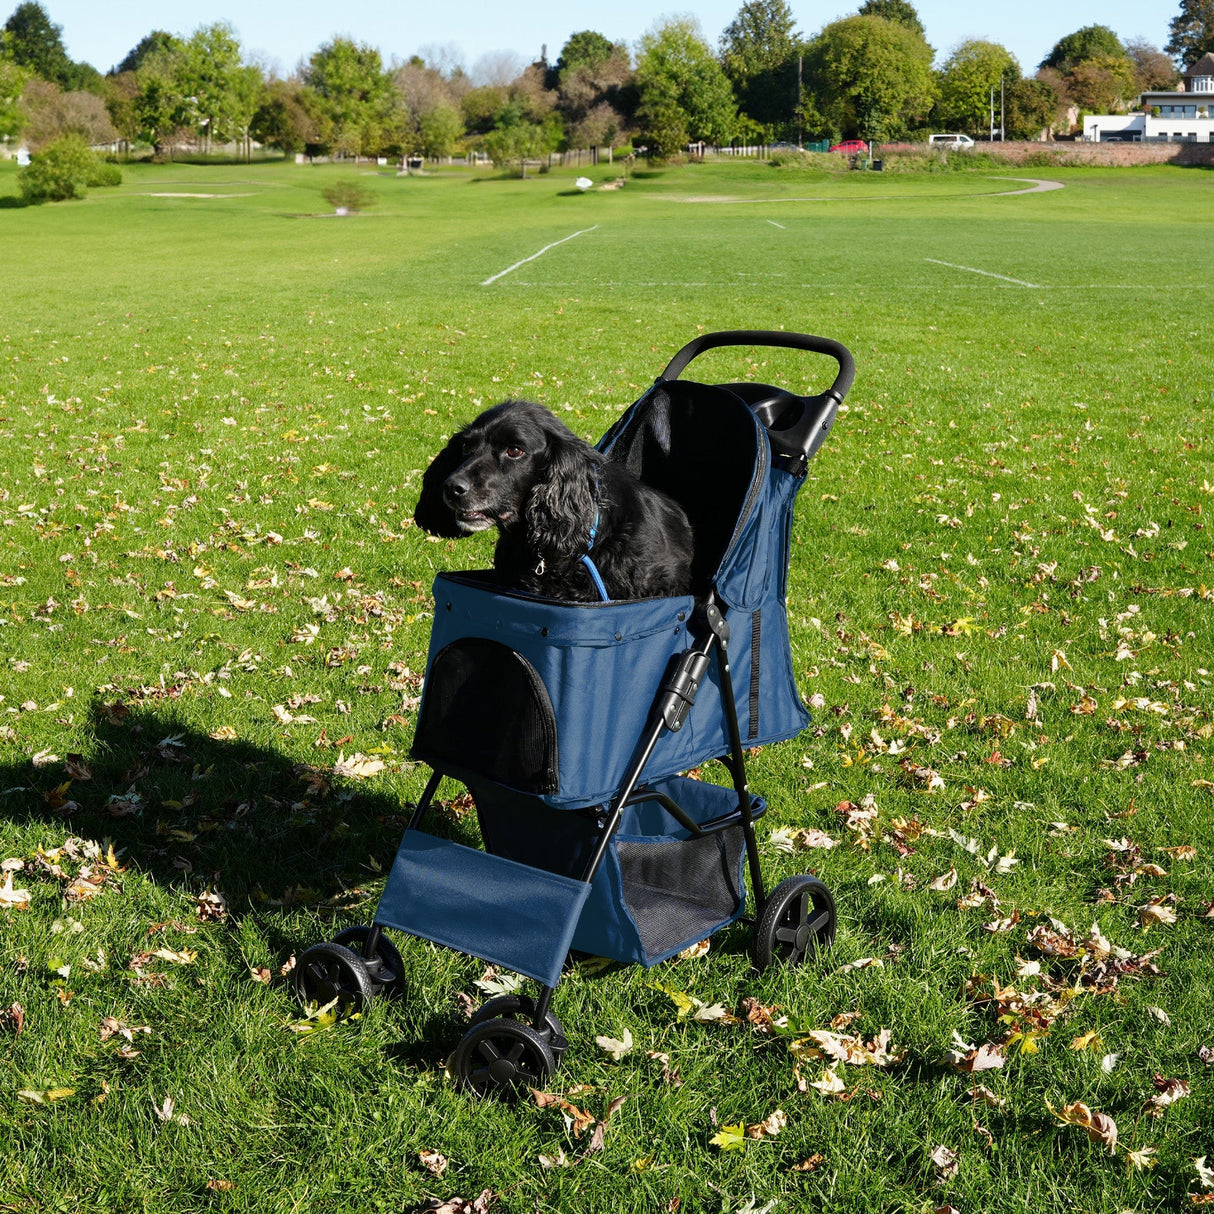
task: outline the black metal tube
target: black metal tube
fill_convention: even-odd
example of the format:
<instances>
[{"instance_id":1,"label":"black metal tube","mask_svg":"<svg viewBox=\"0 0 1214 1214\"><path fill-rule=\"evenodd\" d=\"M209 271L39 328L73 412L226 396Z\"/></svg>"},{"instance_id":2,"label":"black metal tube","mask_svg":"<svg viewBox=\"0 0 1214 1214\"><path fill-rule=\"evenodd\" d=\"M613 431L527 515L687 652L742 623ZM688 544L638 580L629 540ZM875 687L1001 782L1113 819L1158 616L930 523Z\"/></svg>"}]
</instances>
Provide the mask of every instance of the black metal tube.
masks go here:
<instances>
[{"instance_id":1,"label":"black metal tube","mask_svg":"<svg viewBox=\"0 0 1214 1214\"><path fill-rule=\"evenodd\" d=\"M766 897L753 821L745 767L745 754L738 719L727 650L723 645L718 654L723 708L729 735L732 760L730 765L738 798L738 808L747 848L748 869L757 909L766 901Z\"/></svg>"},{"instance_id":2,"label":"black metal tube","mask_svg":"<svg viewBox=\"0 0 1214 1214\"><path fill-rule=\"evenodd\" d=\"M418 830L425 814L428 810L443 776L442 772L435 770L428 781L421 798L410 820L408 830Z\"/></svg>"}]
</instances>

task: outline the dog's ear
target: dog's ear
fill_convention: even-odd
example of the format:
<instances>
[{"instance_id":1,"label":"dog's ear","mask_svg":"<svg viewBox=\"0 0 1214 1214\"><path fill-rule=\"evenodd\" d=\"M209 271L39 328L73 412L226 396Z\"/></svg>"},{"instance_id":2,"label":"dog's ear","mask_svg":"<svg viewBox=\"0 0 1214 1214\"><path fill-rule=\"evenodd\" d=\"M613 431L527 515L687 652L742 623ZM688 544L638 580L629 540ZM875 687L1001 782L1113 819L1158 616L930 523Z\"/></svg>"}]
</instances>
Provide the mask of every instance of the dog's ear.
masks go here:
<instances>
[{"instance_id":1,"label":"dog's ear","mask_svg":"<svg viewBox=\"0 0 1214 1214\"><path fill-rule=\"evenodd\" d=\"M455 513L446 504L443 494L444 483L459 467L463 460L462 443L458 433L435 457L423 475L421 495L414 512L414 521L428 534L446 538L462 538L466 533L459 527Z\"/></svg>"},{"instance_id":2,"label":"dog's ear","mask_svg":"<svg viewBox=\"0 0 1214 1214\"><path fill-rule=\"evenodd\" d=\"M584 552L589 544L596 513L596 456L592 449L563 427L547 432L547 463L542 477L532 488L525 511L529 544L539 553L566 557Z\"/></svg>"}]
</instances>

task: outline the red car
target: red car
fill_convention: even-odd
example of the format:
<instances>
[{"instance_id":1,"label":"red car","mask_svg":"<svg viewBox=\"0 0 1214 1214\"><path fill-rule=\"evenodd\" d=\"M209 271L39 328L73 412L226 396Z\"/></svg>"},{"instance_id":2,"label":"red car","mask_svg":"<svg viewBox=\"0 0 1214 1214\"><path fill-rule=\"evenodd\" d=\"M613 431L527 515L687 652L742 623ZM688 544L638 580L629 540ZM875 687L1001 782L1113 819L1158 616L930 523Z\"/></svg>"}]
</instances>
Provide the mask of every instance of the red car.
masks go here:
<instances>
[{"instance_id":1,"label":"red car","mask_svg":"<svg viewBox=\"0 0 1214 1214\"><path fill-rule=\"evenodd\" d=\"M863 153L867 153L869 149L867 143L861 140L848 140L832 146L828 149L832 153L852 154Z\"/></svg>"}]
</instances>

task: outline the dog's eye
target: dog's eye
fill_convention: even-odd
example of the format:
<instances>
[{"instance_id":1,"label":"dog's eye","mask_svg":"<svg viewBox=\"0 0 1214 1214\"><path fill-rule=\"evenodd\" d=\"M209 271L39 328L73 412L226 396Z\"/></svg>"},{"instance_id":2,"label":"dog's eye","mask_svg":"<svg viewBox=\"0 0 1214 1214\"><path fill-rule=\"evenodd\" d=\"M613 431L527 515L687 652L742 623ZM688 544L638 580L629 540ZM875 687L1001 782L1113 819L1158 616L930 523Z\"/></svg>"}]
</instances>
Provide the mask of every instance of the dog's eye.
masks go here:
<instances>
[{"instance_id":1,"label":"dog's eye","mask_svg":"<svg viewBox=\"0 0 1214 1214\"><path fill-rule=\"evenodd\" d=\"M517 445L510 445L505 450L505 455L510 459L519 459L526 455L526 451L521 447Z\"/></svg>"}]
</instances>

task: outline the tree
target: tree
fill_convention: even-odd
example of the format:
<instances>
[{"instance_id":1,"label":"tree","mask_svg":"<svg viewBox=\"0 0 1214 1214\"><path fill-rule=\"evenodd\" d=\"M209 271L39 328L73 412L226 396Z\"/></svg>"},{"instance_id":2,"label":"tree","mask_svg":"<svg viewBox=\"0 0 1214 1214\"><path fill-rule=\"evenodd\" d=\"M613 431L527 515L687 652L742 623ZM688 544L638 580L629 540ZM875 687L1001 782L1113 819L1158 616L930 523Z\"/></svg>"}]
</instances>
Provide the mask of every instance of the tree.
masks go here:
<instances>
[{"instance_id":1,"label":"tree","mask_svg":"<svg viewBox=\"0 0 1214 1214\"><path fill-rule=\"evenodd\" d=\"M1060 39L1039 66L1057 69L1065 73L1077 63L1104 57L1125 57L1125 50L1115 32L1106 25L1090 25Z\"/></svg>"},{"instance_id":2,"label":"tree","mask_svg":"<svg viewBox=\"0 0 1214 1214\"><path fill-rule=\"evenodd\" d=\"M559 80L569 73L582 68L597 68L612 58L617 53L618 47L599 32L587 30L575 33L567 40L555 65L555 71Z\"/></svg>"},{"instance_id":3,"label":"tree","mask_svg":"<svg viewBox=\"0 0 1214 1214\"><path fill-rule=\"evenodd\" d=\"M71 87L73 64L63 45L61 26L53 24L42 5L29 0L17 7L6 21L4 29L10 36L8 53L12 61L44 79L65 87Z\"/></svg>"},{"instance_id":4,"label":"tree","mask_svg":"<svg viewBox=\"0 0 1214 1214\"><path fill-rule=\"evenodd\" d=\"M1179 13L1169 22L1170 38L1164 49L1182 69L1193 65L1205 54L1214 50L1214 0L1181 0Z\"/></svg>"},{"instance_id":5,"label":"tree","mask_svg":"<svg viewBox=\"0 0 1214 1214\"><path fill-rule=\"evenodd\" d=\"M344 154L378 154L388 137L392 105L392 90L377 49L345 38L335 38L312 55L303 73L304 81L315 93L319 102L318 109L325 121L327 146Z\"/></svg>"},{"instance_id":6,"label":"tree","mask_svg":"<svg viewBox=\"0 0 1214 1214\"><path fill-rule=\"evenodd\" d=\"M925 118L936 95L931 69L933 51L921 37L907 27L875 16L853 16L827 25L806 49L805 64L808 84L807 119L823 135L861 138L881 141L897 137Z\"/></svg>"},{"instance_id":7,"label":"tree","mask_svg":"<svg viewBox=\"0 0 1214 1214\"><path fill-rule=\"evenodd\" d=\"M624 44L612 44L604 36L593 31L583 31L572 36L561 52L554 73L556 81L556 106L564 122L567 145L577 147L611 146L623 137L629 123L629 115L633 107L631 93L632 72L628 50Z\"/></svg>"},{"instance_id":8,"label":"tree","mask_svg":"<svg viewBox=\"0 0 1214 1214\"><path fill-rule=\"evenodd\" d=\"M167 31L153 30L143 38L124 58L110 75L137 71L152 54L180 51L184 45L181 39Z\"/></svg>"},{"instance_id":9,"label":"tree","mask_svg":"<svg viewBox=\"0 0 1214 1214\"><path fill-rule=\"evenodd\" d=\"M450 155L464 131L457 92L441 72L416 58L393 71L392 82L405 118L405 151L424 156L441 156Z\"/></svg>"},{"instance_id":10,"label":"tree","mask_svg":"<svg viewBox=\"0 0 1214 1214\"><path fill-rule=\"evenodd\" d=\"M1136 91L1140 93L1150 90L1173 90L1177 82L1177 73L1172 62L1166 54L1140 36L1125 43L1125 51L1133 69Z\"/></svg>"},{"instance_id":11,"label":"tree","mask_svg":"<svg viewBox=\"0 0 1214 1214\"><path fill-rule=\"evenodd\" d=\"M526 174L526 161L540 155L545 149L545 133L543 125L528 118L522 104L512 103L503 108L495 117L494 127L483 139L482 146L496 165L517 169L523 178Z\"/></svg>"},{"instance_id":12,"label":"tree","mask_svg":"<svg viewBox=\"0 0 1214 1214\"><path fill-rule=\"evenodd\" d=\"M250 124L250 136L265 146L278 149L289 155L303 152L312 140L313 130L312 117L307 108L302 84L295 80L271 80L264 86Z\"/></svg>"},{"instance_id":13,"label":"tree","mask_svg":"<svg viewBox=\"0 0 1214 1214\"><path fill-rule=\"evenodd\" d=\"M1135 91L1134 73L1129 61L1124 55L1097 57L1077 62L1066 76L1068 97L1081 110L1094 113L1108 113L1122 108Z\"/></svg>"},{"instance_id":14,"label":"tree","mask_svg":"<svg viewBox=\"0 0 1214 1214\"><path fill-rule=\"evenodd\" d=\"M641 38L635 79L639 95L637 118L643 136L655 155L668 156L682 150L691 138L716 144L729 143L737 123L737 111L730 84L713 52L701 35L698 21L691 16L667 18Z\"/></svg>"},{"instance_id":15,"label":"tree","mask_svg":"<svg viewBox=\"0 0 1214 1214\"><path fill-rule=\"evenodd\" d=\"M1001 45L983 40L967 40L955 48L941 69L938 82L939 94L933 116L938 116L941 127L975 134L989 130L991 89L1006 102L1006 85L1020 79L1020 70L1016 59Z\"/></svg>"},{"instance_id":16,"label":"tree","mask_svg":"<svg viewBox=\"0 0 1214 1214\"><path fill-rule=\"evenodd\" d=\"M760 127L763 135L770 139L778 138L793 127L799 99L797 95L797 59L800 49L800 37L794 26L794 19L786 0L746 0L731 24L723 32L720 42L721 63L737 97L740 109Z\"/></svg>"},{"instance_id":17,"label":"tree","mask_svg":"<svg viewBox=\"0 0 1214 1214\"><path fill-rule=\"evenodd\" d=\"M1045 80L1021 78L1012 82L1006 91L1004 117L1006 135L1012 139L1036 139L1042 132L1051 130L1057 124L1060 107L1060 96L1057 89Z\"/></svg>"},{"instance_id":18,"label":"tree","mask_svg":"<svg viewBox=\"0 0 1214 1214\"><path fill-rule=\"evenodd\" d=\"M119 137L111 120L104 101L95 94L80 90L65 92L56 84L35 77L27 83L21 103L27 114L27 135L31 148L38 150L68 135L77 135L88 145L110 143Z\"/></svg>"},{"instance_id":19,"label":"tree","mask_svg":"<svg viewBox=\"0 0 1214 1214\"><path fill-rule=\"evenodd\" d=\"M879 17L904 26L926 41L926 31L917 12L909 0L865 0L858 10L858 15Z\"/></svg>"},{"instance_id":20,"label":"tree","mask_svg":"<svg viewBox=\"0 0 1214 1214\"><path fill-rule=\"evenodd\" d=\"M0 31L0 142L16 137L24 127L25 115L20 103L24 89L30 77L30 72L13 61L6 52L11 38L6 32Z\"/></svg>"},{"instance_id":21,"label":"tree","mask_svg":"<svg viewBox=\"0 0 1214 1214\"><path fill-rule=\"evenodd\" d=\"M256 108L261 81L257 69L243 65L240 44L234 28L225 21L198 28L183 45L175 60L181 93L192 100L197 127L207 145L244 139Z\"/></svg>"}]
</instances>

